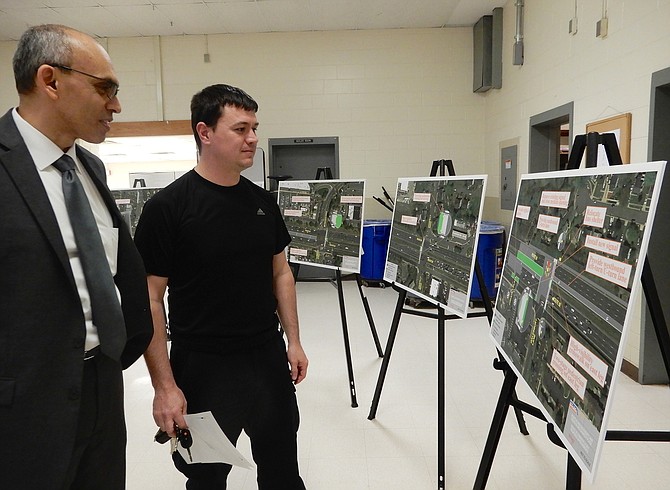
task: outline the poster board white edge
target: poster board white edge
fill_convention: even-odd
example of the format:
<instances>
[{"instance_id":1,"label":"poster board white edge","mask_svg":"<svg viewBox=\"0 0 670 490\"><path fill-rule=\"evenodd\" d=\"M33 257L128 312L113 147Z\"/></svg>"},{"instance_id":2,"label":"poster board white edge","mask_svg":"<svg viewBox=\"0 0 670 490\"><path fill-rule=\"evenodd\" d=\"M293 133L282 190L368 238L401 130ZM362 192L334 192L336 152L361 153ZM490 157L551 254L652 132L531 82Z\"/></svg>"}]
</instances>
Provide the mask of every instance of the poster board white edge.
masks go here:
<instances>
[{"instance_id":1,"label":"poster board white edge","mask_svg":"<svg viewBox=\"0 0 670 490\"><path fill-rule=\"evenodd\" d=\"M648 215L648 224L645 228L638 261L631 284L630 298L635 298L641 285L641 275L650 237L663 179L666 161L655 161L651 162L611 166L603 166L581 169L525 174L521 176L517 192L517 197L515 202L513 220L516 214L521 186L524 180L534 180L575 176L633 173L656 171L657 175L656 182ZM630 327L630 318L633 308L627 308L617 353L612 373L611 384L604 411L593 463L590 469L567 439L562 430L558 429L551 416L544 406L531 390L532 396L548 423L552 423L555 432L561 440L590 483L595 481L602 451L602 446L605 440L608 420L616 390L617 382L623 360L624 351ZM489 337L519 380L528 387L527 383L516 366L493 335L492 330L489 330ZM507 258L506 252L502 271L504 275ZM497 310L495 308L492 324L496 321ZM510 240L512 235L513 221L510 226Z\"/></svg>"}]
</instances>

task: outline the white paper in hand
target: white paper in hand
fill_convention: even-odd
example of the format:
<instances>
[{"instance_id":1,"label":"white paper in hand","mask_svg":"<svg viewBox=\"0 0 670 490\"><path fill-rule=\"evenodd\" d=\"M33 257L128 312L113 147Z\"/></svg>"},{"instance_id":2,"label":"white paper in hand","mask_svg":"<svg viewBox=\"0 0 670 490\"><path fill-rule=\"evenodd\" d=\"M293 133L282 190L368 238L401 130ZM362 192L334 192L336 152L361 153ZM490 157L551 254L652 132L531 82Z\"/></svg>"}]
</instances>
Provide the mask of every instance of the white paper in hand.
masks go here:
<instances>
[{"instance_id":1,"label":"white paper in hand","mask_svg":"<svg viewBox=\"0 0 670 490\"><path fill-rule=\"evenodd\" d=\"M177 450L187 463L225 463L249 469L254 467L235 447L229 440L223 432L210 411L194 414L186 414L184 417L187 423L193 439L193 443L190 449L192 462L187 450L178 445Z\"/></svg>"}]
</instances>

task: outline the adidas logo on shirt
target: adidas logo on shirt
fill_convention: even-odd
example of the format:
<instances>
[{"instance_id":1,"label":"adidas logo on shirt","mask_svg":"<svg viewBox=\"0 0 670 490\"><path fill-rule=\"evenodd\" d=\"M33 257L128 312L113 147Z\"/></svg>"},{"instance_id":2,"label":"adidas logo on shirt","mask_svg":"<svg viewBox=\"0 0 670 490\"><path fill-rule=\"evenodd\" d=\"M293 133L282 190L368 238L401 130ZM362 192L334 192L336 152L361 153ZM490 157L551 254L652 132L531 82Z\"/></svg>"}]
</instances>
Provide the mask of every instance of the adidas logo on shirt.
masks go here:
<instances>
[{"instance_id":1,"label":"adidas logo on shirt","mask_svg":"<svg viewBox=\"0 0 670 490\"><path fill-rule=\"evenodd\" d=\"M260 216L261 216L265 215L264 211L260 208L259 207L256 214Z\"/></svg>"}]
</instances>

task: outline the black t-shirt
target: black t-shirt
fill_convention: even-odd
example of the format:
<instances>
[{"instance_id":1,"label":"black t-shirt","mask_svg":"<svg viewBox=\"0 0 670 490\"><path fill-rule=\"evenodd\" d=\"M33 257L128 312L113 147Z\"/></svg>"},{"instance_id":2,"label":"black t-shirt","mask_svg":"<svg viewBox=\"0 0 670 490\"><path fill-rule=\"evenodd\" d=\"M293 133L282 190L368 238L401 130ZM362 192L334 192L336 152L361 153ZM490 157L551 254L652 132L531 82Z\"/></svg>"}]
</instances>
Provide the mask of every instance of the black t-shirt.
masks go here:
<instances>
[{"instance_id":1,"label":"black t-shirt","mask_svg":"<svg viewBox=\"0 0 670 490\"><path fill-rule=\"evenodd\" d=\"M272 287L273 257L284 249L291 240L278 207L271 194L243 177L237 185L229 187L221 186L208 181L192 170L159 192L146 203L136 229L135 240L149 274L168 278L169 326L174 343L194 344L228 346L266 336L277 328L276 311L277 303Z\"/></svg>"}]
</instances>

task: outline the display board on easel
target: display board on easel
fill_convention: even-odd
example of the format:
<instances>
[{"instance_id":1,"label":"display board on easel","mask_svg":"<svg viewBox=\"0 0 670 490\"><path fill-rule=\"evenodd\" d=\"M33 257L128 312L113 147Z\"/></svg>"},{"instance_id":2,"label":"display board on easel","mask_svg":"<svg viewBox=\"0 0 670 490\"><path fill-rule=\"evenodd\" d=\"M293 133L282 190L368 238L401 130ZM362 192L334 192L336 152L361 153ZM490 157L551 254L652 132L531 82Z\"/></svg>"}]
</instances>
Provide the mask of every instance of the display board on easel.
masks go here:
<instances>
[{"instance_id":1,"label":"display board on easel","mask_svg":"<svg viewBox=\"0 0 670 490\"><path fill-rule=\"evenodd\" d=\"M131 189L122 189L110 190L115 200L115 202L128 226L131 231L131 235L133 236L142 211L145 203L162 188L155 187L140 187Z\"/></svg>"},{"instance_id":2,"label":"display board on easel","mask_svg":"<svg viewBox=\"0 0 670 490\"><path fill-rule=\"evenodd\" d=\"M327 177L331 170L325 167L317 170L316 180L304 181L285 180L279 182L278 193L278 203L283 217L292 239L288 249L289 261L297 265L304 264L331 269L335 269L336 280L349 382L351 405L354 408L358 406L349 338L341 273L344 270L359 274L362 244L363 207L365 190L365 180L318 180L322 169ZM378 352L381 352L375 327L366 302L364 303L370 326ZM360 293L361 282L357 280Z\"/></svg>"},{"instance_id":3,"label":"display board on easel","mask_svg":"<svg viewBox=\"0 0 670 490\"><path fill-rule=\"evenodd\" d=\"M487 177L483 175L476 176L405 178L398 179L384 279L397 285L463 318L467 316L469 294L471 286Z\"/></svg>"},{"instance_id":4,"label":"display board on easel","mask_svg":"<svg viewBox=\"0 0 670 490\"><path fill-rule=\"evenodd\" d=\"M288 252L291 263L311 265L357 273L360 272L360 260L362 248L362 233L365 180L327 180L297 181L289 180L279 182L278 201L283 217L292 239Z\"/></svg>"},{"instance_id":5,"label":"display board on easel","mask_svg":"<svg viewBox=\"0 0 670 490\"><path fill-rule=\"evenodd\" d=\"M535 396L543 413L583 472L593 481L605 436L613 389L623 358L623 348L631 311L630 302L639 284L665 166L664 161L624 166L600 167L523 176L520 183L501 281L491 328L491 337L519 379L523 379Z\"/></svg>"}]
</instances>

